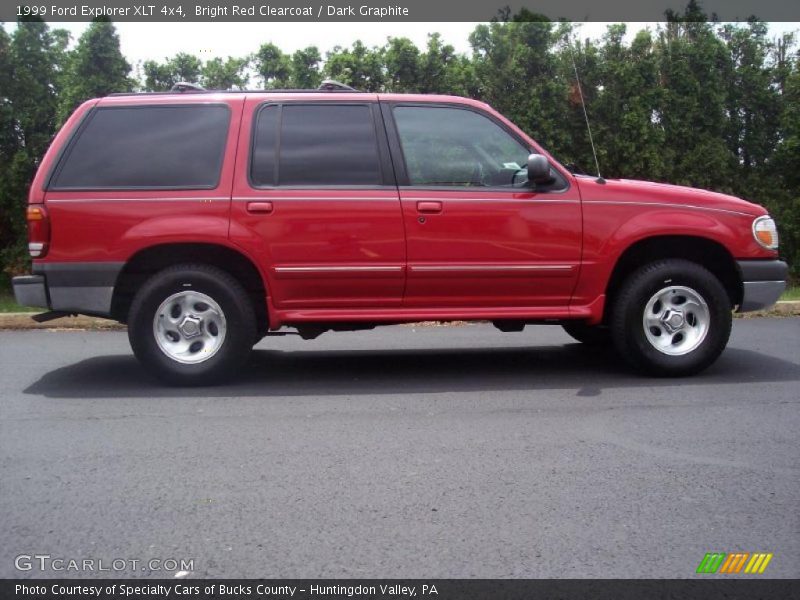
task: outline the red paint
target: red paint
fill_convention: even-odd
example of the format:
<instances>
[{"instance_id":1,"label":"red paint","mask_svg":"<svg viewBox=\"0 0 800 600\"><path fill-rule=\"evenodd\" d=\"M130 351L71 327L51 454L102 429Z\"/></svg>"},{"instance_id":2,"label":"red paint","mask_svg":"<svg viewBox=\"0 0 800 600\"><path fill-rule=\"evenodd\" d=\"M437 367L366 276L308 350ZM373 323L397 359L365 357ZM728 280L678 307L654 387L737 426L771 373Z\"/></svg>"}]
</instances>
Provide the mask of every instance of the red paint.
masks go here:
<instances>
[{"instance_id":1,"label":"red paint","mask_svg":"<svg viewBox=\"0 0 800 600\"><path fill-rule=\"evenodd\" d=\"M753 217L767 213L762 207L733 197L694 189L643 182L610 180L601 185L592 178L574 177L516 127L483 103L455 97L346 94L346 100L462 103L495 116L549 158L570 184L563 192L461 190L377 189L255 189L246 177L255 108L267 100L341 100L343 96L329 94L190 94L125 96L90 101L81 106L58 133L32 184L29 203L46 203L50 227L50 251L41 262L126 261L139 251L158 244L189 242L213 243L237 250L255 264L265 281L271 326L304 321L363 321L386 322L425 319L557 319L581 317L597 322L602 314L606 286L616 261L630 245L652 236L692 235L719 242L735 258L776 258L776 254L755 243L750 230ZM44 192L46 178L70 135L93 105L129 105L197 102L227 103L232 113L220 184L215 190Z\"/></svg>"}]
</instances>

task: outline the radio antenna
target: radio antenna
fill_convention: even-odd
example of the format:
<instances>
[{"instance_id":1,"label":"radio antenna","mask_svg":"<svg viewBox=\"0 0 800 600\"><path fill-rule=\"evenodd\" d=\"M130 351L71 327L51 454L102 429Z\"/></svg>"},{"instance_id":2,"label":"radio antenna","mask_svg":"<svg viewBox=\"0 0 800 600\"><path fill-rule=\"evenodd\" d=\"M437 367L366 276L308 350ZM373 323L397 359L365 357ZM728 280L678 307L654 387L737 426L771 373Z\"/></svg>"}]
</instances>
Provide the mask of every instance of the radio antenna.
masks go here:
<instances>
[{"instance_id":1,"label":"radio antenna","mask_svg":"<svg viewBox=\"0 0 800 600\"><path fill-rule=\"evenodd\" d=\"M567 37L567 43L578 89L580 99L586 123L591 147L597 171L597 183L605 184L605 181L601 175L600 167L591 129L581 84L577 68L571 43Z\"/></svg>"}]
</instances>

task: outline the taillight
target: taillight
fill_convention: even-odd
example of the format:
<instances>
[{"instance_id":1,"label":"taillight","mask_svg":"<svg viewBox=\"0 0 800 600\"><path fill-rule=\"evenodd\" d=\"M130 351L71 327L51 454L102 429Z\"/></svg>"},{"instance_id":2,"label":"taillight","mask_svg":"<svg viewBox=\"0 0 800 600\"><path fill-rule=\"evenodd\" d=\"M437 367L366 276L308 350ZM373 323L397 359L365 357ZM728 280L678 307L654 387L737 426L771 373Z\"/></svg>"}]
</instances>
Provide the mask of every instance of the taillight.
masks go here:
<instances>
[{"instance_id":1,"label":"taillight","mask_svg":"<svg viewBox=\"0 0 800 600\"><path fill-rule=\"evenodd\" d=\"M41 258L45 256L47 252L50 239L50 225L48 213L44 205L29 205L27 209L27 216L29 244L28 245L30 256L34 258Z\"/></svg>"}]
</instances>

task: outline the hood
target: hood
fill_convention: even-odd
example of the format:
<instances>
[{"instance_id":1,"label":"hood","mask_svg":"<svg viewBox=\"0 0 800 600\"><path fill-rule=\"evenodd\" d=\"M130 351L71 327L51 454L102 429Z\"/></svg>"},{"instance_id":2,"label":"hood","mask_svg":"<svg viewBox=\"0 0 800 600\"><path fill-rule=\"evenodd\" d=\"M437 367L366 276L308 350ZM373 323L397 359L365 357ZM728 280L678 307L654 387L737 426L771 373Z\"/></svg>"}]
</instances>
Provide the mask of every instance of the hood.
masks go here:
<instances>
[{"instance_id":1,"label":"hood","mask_svg":"<svg viewBox=\"0 0 800 600\"><path fill-rule=\"evenodd\" d=\"M691 206L739 212L754 216L767 214L766 210L759 205L736 197L711 191L683 186L628 179L608 179L605 184L596 183L596 177L576 176L583 200L608 201L649 202Z\"/></svg>"}]
</instances>

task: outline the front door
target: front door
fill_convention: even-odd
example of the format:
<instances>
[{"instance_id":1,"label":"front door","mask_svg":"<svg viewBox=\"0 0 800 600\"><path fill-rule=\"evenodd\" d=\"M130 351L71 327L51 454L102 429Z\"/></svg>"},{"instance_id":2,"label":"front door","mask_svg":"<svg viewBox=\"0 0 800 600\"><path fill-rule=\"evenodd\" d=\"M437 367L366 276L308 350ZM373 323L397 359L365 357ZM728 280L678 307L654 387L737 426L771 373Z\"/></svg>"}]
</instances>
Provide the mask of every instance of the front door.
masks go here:
<instances>
[{"instance_id":1,"label":"front door","mask_svg":"<svg viewBox=\"0 0 800 600\"><path fill-rule=\"evenodd\" d=\"M537 151L501 120L477 108L464 105L395 103L383 106L400 185L400 195L406 231L408 271L404 305L411 307L523 307L568 306L577 277L581 251L581 206L577 186L570 186L567 177L554 168L552 184L537 188L527 185L525 169L529 153Z\"/></svg>"}]
</instances>

